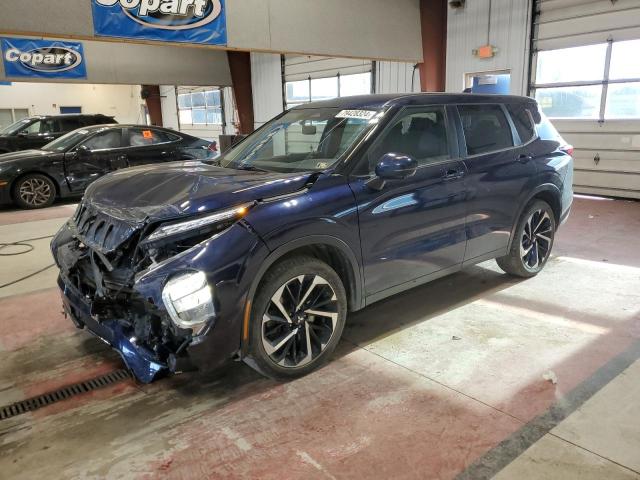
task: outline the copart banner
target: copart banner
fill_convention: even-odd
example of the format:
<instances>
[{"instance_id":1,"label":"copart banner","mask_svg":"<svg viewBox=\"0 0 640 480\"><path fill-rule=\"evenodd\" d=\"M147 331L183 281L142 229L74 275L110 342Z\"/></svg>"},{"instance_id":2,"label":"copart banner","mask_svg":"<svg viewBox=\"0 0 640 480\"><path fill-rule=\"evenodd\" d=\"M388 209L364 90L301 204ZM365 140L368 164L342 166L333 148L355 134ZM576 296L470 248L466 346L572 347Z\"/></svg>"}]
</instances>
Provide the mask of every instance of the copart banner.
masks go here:
<instances>
[{"instance_id":1,"label":"copart banner","mask_svg":"<svg viewBox=\"0 0 640 480\"><path fill-rule=\"evenodd\" d=\"M159 41L192 43L218 45L226 45L227 41L225 5L223 0L92 0L93 16L95 35L102 36L155 40Z\"/></svg>"},{"instance_id":2,"label":"copart banner","mask_svg":"<svg viewBox=\"0 0 640 480\"><path fill-rule=\"evenodd\" d=\"M6 77L57 78L82 79L87 78L87 74L82 43L76 42L15 38L3 38L0 41Z\"/></svg>"}]
</instances>

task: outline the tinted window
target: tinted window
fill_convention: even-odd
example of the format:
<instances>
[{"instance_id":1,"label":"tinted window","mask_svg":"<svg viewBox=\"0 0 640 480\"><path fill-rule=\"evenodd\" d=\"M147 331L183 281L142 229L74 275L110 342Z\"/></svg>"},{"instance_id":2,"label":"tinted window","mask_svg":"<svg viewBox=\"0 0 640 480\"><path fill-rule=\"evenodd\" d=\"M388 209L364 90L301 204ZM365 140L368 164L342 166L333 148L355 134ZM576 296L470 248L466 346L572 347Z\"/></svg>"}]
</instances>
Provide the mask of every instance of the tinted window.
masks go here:
<instances>
[{"instance_id":1,"label":"tinted window","mask_svg":"<svg viewBox=\"0 0 640 480\"><path fill-rule=\"evenodd\" d=\"M410 110L403 113L384 133L369 155L369 169L372 173L381 156L387 153L400 153L414 158L421 165L436 162L450 158L448 146L445 115L443 107L432 107L418 110Z\"/></svg>"},{"instance_id":2,"label":"tinted window","mask_svg":"<svg viewBox=\"0 0 640 480\"><path fill-rule=\"evenodd\" d=\"M548 140L560 142L564 142L561 136L555 128L544 114L542 114L540 122L536 126L536 130L539 137L543 140Z\"/></svg>"},{"instance_id":3,"label":"tinted window","mask_svg":"<svg viewBox=\"0 0 640 480\"><path fill-rule=\"evenodd\" d=\"M508 110L520 139L520 143L524 144L530 141L535 135L535 131L532 117L528 109L526 104L511 104L506 106Z\"/></svg>"},{"instance_id":4,"label":"tinted window","mask_svg":"<svg viewBox=\"0 0 640 480\"><path fill-rule=\"evenodd\" d=\"M129 130L129 141L131 146L145 146L176 141L179 137L170 133L151 129L133 128Z\"/></svg>"},{"instance_id":5,"label":"tinted window","mask_svg":"<svg viewBox=\"0 0 640 480\"><path fill-rule=\"evenodd\" d=\"M497 105L466 105L458 107L464 131L468 154L473 155L505 149L514 146L511 130L504 113L501 107Z\"/></svg>"},{"instance_id":6,"label":"tinted window","mask_svg":"<svg viewBox=\"0 0 640 480\"><path fill-rule=\"evenodd\" d=\"M83 126L77 117L73 118L62 118L59 120L61 127L61 131L68 132L75 130L82 127Z\"/></svg>"},{"instance_id":7,"label":"tinted window","mask_svg":"<svg viewBox=\"0 0 640 480\"><path fill-rule=\"evenodd\" d=\"M41 121L41 124L40 133L47 133L58 132L62 131L60 128L60 122L54 119L45 119Z\"/></svg>"},{"instance_id":8,"label":"tinted window","mask_svg":"<svg viewBox=\"0 0 640 480\"><path fill-rule=\"evenodd\" d=\"M98 134L92 137L82 144L87 147L91 150L100 150L113 148L117 148L121 146L121 132L118 128L118 130L109 130Z\"/></svg>"}]
</instances>

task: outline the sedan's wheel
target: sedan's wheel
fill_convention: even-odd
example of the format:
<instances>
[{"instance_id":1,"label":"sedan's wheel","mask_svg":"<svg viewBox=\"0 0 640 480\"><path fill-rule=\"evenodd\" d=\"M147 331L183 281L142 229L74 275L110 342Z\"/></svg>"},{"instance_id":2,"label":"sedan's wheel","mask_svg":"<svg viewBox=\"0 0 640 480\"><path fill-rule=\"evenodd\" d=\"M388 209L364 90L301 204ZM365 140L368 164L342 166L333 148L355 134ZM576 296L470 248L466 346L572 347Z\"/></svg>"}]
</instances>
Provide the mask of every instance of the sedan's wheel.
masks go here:
<instances>
[{"instance_id":1,"label":"sedan's wheel","mask_svg":"<svg viewBox=\"0 0 640 480\"><path fill-rule=\"evenodd\" d=\"M531 277L540 272L548 260L552 248L555 232L555 221L553 212L546 202L538 200L533 203L525 211L516 230L515 237L508 255L497 259L498 265L507 273L522 277Z\"/></svg>"},{"instance_id":2,"label":"sedan's wheel","mask_svg":"<svg viewBox=\"0 0 640 480\"><path fill-rule=\"evenodd\" d=\"M49 206L54 202L56 190L52 180L45 176L40 174L30 174L19 179L13 187L13 197L14 201L20 208L33 209L43 208Z\"/></svg>"},{"instance_id":3,"label":"sedan's wheel","mask_svg":"<svg viewBox=\"0 0 640 480\"><path fill-rule=\"evenodd\" d=\"M338 276L329 266L314 258L306 257L298 257L283 261L267 274L257 295L253 310L252 337L250 356L248 363L262 373L275 378L291 378L306 374L324 363L337 344L341 335L346 315L346 293Z\"/></svg>"}]
</instances>

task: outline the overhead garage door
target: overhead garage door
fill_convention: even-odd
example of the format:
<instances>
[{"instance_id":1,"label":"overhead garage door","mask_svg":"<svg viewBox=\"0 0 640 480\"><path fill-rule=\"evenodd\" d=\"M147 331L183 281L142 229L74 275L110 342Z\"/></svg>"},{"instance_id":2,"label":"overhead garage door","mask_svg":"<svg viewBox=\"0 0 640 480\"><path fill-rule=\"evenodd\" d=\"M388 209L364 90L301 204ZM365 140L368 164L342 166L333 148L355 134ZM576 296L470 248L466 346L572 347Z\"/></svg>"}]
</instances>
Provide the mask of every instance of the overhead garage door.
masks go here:
<instances>
[{"instance_id":1,"label":"overhead garage door","mask_svg":"<svg viewBox=\"0 0 640 480\"><path fill-rule=\"evenodd\" d=\"M531 91L561 133L575 148L575 167L574 188L576 192L634 198L640 198L640 60L640 2L636 0L537 0L537 15L535 20L531 83Z\"/></svg>"},{"instance_id":2,"label":"overhead garage door","mask_svg":"<svg viewBox=\"0 0 640 480\"><path fill-rule=\"evenodd\" d=\"M371 93L371 78L372 64L371 60L323 57L300 55L286 55L284 64L285 100L289 107L297 104L356 94L366 94Z\"/></svg>"}]
</instances>

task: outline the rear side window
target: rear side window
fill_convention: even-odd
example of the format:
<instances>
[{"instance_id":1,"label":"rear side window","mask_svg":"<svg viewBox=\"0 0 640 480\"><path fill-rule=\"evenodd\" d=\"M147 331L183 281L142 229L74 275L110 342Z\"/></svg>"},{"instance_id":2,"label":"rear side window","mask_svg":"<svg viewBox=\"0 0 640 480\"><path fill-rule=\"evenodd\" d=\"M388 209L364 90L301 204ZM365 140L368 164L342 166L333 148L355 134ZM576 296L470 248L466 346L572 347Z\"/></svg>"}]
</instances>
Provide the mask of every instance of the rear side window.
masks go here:
<instances>
[{"instance_id":1,"label":"rear side window","mask_svg":"<svg viewBox=\"0 0 640 480\"><path fill-rule=\"evenodd\" d=\"M156 144L172 142L177 140L181 137L165 132L152 129L134 128L129 129L129 140L131 146L147 146Z\"/></svg>"},{"instance_id":2,"label":"rear side window","mask_svg":"<svg viewBox=\"0 0 640 480\"><path fill-rule=\"evenodd\" d=\"M61 131L65 132L69 132L77 129L83 126L78 117L74 118L61 118L59 121L61 127Z\"/></svg>"},{"instance_id":3,"label":"rear side window","mask_svg":"<svg viewBox=\"0 0 640 480\"><path fill-rule=\"evenodd\" d=\"M523 144L527 143L534 138L536 134L532 117L530 112L528 109L526 104L508 104L506 107L512 119L520 139L520 143Z\"/></svg>"},{"instance_id":4,"label":"rear side window","mask_svg":"<svg viewBox=\"0 0 640 480\"><path fill-rule=\"evenodd\" d=\"M61 127L59 121L52 119L43 119L41 123L40 133L49 133L62 132Z\"/></svg>"},{"instance_id":5,"label":"rear side window","mask_svg":"<svg viewBox=\"0 0 640 480\"><path fill-rule=\"evenodd\" d=\"M491 152L513 147L514 145L510 126L502 109L499 105L463 105L458 107L463 127L466 143L468 155L474 155Z\"/></svg>"}]
</instances>

